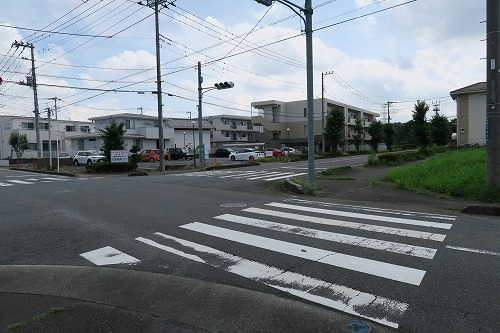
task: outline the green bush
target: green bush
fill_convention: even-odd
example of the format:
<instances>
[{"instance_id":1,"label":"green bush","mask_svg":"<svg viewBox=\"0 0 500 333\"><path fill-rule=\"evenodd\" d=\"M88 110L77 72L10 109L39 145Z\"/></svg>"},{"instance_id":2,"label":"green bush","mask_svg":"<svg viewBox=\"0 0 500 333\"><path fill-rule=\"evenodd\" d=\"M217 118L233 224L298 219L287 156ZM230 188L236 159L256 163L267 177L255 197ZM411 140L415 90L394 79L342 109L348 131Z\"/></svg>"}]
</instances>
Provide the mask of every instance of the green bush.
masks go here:
<instances>
[{"instance_id":1,"label":"green bush","mask_svg":"<svg viewBox=\"0 0 500 333\"><path fill-rule=\"evenodd\" d=\"M86 165L87 173L112 173L129 172L137 169L137 164L129 162L127 163L117 163L103 162L95 163Z\"/></svg>"},{"instance_id":2,"label":"green bush","mask_svg":"<svg viewBox=\"0 0 500 333\"><path fill-rule=\"evenodd\" d=\"M407 151L392 153L385 153L379 154L375 156L371 155L368 161L368 165L383 165L394 166L401 165L406 163L424 159L429 152L425 151L418 150L420 151Z\"/></svg>"}]
</instances>

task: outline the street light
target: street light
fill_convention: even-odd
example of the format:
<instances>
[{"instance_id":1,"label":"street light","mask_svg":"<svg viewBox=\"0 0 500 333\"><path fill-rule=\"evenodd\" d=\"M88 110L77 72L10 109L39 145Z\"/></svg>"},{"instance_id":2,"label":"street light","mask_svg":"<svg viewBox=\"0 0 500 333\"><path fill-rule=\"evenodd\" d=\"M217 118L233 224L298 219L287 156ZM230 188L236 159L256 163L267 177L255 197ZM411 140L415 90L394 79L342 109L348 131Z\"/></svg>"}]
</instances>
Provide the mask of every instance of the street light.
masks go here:
<instances>
[{"instance_id":1,"label":"street light","mask_svg":"<svg viewBox=\"0 0 500 333\"><path fill-rule=\"evenodd\" d=\"M184 143L183 147L186 147L186 133L184 130L183 134L184 138Z\"/></svg>"},{"instance_id":2,"label":"street light","mask_svg":"<svg viewBox=\"0 0 500 333\"><path fill-rule=\"evenodd\" d=\"M193 121L191 122L192 126L193 140L193 164L194 168L196 168L196 164L195 151L195 133L194 129L195 125L195 121Z\"/></svg>"},{"instance_id":3,"label":"street light","mask_svg":"<svg viewBox=\"0 0 500 333\"><path fill-rule=\"evenodd\" d=\"M307 79L307 108L308 112L307 116L308 142L308 185L314 187L315 187L314 173L314 104L313 78L313 57L312 26L312 16L313 12L312 5L312 0L305 0L305 6L301 7L287 0L254 0L257 2L266 6L271 6L274 1L278 2L288 7L302 19L305 24L306 46L306 57ZM304 14L302 16L300 12Z\"/></svg>"},{"instance_id":4,"label":"street light","mask_svg":"<svg viewBox=\"0 0 500 333\"><path fill-rule=\"evenodd\" d=\"M289 141L290 128L285 129L287 130L287 146L290 147L290 139Z\"/></svg>"}]
</instances>

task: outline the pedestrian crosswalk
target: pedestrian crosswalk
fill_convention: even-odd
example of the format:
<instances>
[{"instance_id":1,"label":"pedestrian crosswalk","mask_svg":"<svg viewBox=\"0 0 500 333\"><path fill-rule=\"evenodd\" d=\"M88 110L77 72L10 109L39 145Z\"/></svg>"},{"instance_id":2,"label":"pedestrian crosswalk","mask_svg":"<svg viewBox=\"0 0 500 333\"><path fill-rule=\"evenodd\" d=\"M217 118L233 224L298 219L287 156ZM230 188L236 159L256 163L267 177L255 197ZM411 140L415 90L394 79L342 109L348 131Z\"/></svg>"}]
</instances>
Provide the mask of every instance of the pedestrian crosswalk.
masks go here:
<instances>
[{"instance_id":1,"label":"pedestrian crosswalk","mask_svg":"<svg viewBox=\"0 0 500 333\"><path fill-rule=\"evenodd\" d=\"M212 177L224 179L229 178L233 178L251 180L273 181L287 178L291 178L306 175L308 172L286 172L263 170L226 170L214 170L210 171L198 172L183 173L175 174L175 176L190 177Z\"/></svg>"},{"instance_id":2,"label":"pedestrian crosswalk","mask_svg":"<svg viewBox=\"0 0 500 333\"><path fill-rule=\"evenodd\" d=\"M435 258L438 250L452 226L455 216L342 205L290 198L279 202L270 202L256 207L244 207L200 221L192 221L170 231L159 230L151 234L135 238L139 242L188 260L206 264L243 277L259 282L309 301L397 328L401 319L408 307L403 295L410 295L422 282L426 275L427 263ZM374 285L378 285L376 292L372 290ZM355 282L359 280L368 281L364 283Z\"/></svg>"},{"instance_id":3,"label":"pedestrian crosswalk","mask_svg":"<svg viewBox=\"0 0 500 333\"><path fill-rule=\"evenodd\" d=\"M73 180L86 180L91 178L80 178L58 177L35 177L29 176L31 177L25 177L9 178L3 179L0 183L0 188L5 187L11 187L17 185L33 185L47 183L58 183L65 182ZM90 179L100 179L104 177L94 177Z\"/></svg>"}]
</instances>

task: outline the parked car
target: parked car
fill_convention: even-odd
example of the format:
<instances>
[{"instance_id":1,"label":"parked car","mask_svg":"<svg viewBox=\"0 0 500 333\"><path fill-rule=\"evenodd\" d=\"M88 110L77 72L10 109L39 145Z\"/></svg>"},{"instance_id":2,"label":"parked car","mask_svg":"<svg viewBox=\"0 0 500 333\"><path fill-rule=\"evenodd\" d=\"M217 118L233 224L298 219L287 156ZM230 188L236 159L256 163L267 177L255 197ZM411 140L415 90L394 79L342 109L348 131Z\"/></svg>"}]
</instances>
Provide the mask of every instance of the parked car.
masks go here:
<instances>
[{"instance_id":1,"label":"parked car","mask_svg":"<svg viewBox=\"0 0 500 333\"><path fill-rule=\"evenodd\" d=\"M78 151L74 158L73 159L73 163L76 167L82 164L85 165L99 162L103 162L107 159L102 151L92 150L86 150L84 151Z\"/></svg>"},{"instance_id":2,"label":"parked car","mask_svg":"<svg viewBox=\"0 0 500 333\"><path fill-rule=\"evenodd\" d=\"M215 151L214 156L215 157L226 157L226 158L230 156L230 154L236 152L233 149L229 148L219 148Z\"/></svg>"},{"instance_id":3,"label":"parked car","mask_svg":"<svg viewBox=\"0 0 500 333\"><path fill-rule=\"evenodd\" d=\"M229 155L229 159L232 161L239 160L247 160L252 161L252 159L256 160L257 159L265 156L264 152L260 152L250 148L245 148L237 151Z\"/></svg>"},{"instance_id":4,"label":"parked car","mask_svg":"<svg viewBox=\"0 0 500 333\"><path fill-rule=\"evenodd\" d=\"M186 160L187 158L187 154L180 148L167 148L166 155L166 159L173 160L177 160L182 159Z\"/></svg>"},{"instance_id":5,"label":"parked car","mask_svg":"<svg viewBox=\"0 0 500 333\"><path fill-rule=\"evenodd\" d=\"M281 149L285 156L288 156L290 154L294 154L298 153L298 150L295 149L290 147L285 147Z\"/></svg>"},{"instance_id":6,"label":"parked car","mask_svg":"<svg viewBox=\"0 0 500 333\"><path fill-rule=\"evenodd\" d=\"M184 153L185 153L187 158L191 160L193 159L194 155L192 151L186 148L181 148Z\"/></svg>"},{"instance_id":7,"label":"parked car","mask_svg":"<svg viewBox=\"0 0 500 333\"><path fill-rule=\"evenodd\" d=\"M160 159L160 154L159 149L146 149L142 150L140 154L139 154L141 162L145 162L150 161L150 162L159 161Z\"/></svg>"},{"instance_id":8,"label":"parked car","mask_svg":"<svg viewBox=\"0 0 500 333\"><path fill-rule=\"evenodd\" d=\"M284 156L284 152L279 149L273 148L267 148L266 151L266 157L267 157L272 154L273 157Z\"/></svg>"}]
</instances>

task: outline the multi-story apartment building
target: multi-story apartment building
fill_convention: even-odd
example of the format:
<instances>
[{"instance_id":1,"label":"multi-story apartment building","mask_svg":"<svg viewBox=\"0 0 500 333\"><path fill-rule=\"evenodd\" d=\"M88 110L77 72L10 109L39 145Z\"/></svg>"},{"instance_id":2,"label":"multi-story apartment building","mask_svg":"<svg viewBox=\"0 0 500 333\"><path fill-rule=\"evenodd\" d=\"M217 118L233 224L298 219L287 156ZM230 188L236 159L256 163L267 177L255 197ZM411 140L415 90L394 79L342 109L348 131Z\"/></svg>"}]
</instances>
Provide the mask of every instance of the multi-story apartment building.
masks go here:
<instances>
[{"instance_id":1,"label":"multi-story apartment building","mask_svg":"<svg viewBox=\"0 0 500 333\"><path fill-rule=\"evenodd\" d=\"M100 131L113 121L119 123L124 122L126 131L124 137L126 150L135 145L141 149L152 148L159 148L159 127L158 117L134 114L130 113L117 114L90 118L95 127L96 131L92 133L83 134L72 136L73 146L79 148L76 150L100 149L103 143L100 137ZM163 148L177 147L198 148L199 144L198 119L173 118L163 118ZM211 126L208 121L203 120L202 127L203 142L205 147L205 155L208 156L210 145L210 134Z\"/></svg>"},{"instance_id":2,"label":"multi-story apartment building","mask_svg":"<svg viewBox=\"0 0 500 333\"><path fill-rule=\"evenodd\" d=\"M211 138L211 145L212 151L225 145L236 144L236 145L254 142L254 134L259 132L251 123L251 117L229 115L218 115L207 117L208 122L212 125Z\"/></svg>"},{"instance_id":3,"label":"multi-story apartment building","mask_svg":"<svg viewBox=\"0 0 500 333\"><path fill-rule=\"evenodd\" d=\"M90 133L94 133L94 124L90 122L78 121L58 120L50 119L50 132L49 129L49 123L48 119L39 119L39 129L41 146L41 157L49 157L49 131L50 133L50 144L52 152L52 157L56 157L56 150L58 147L60 152L67 152L71 153L75 151L71 144L71 136L77 134ZM16 158L12 148L9 144L9 139L12 132L16 130L19 134L26 135L28 141L29 149L22 154L23 158L37 158L37 143L34 117L8 116L0 116L0 159L11 158Z\"/></svg>"},{"instance_id":4,"label":"multi-story apartment building","mask_svg":"<svg viewBox=\"0 0 500 333\"><path fill-rule=\"evenodd\" d=\"M251 117L253 126L261 126L260 134L255 135L255 139L261 142L265 142L268 146L277 148L285 146L291 146L304 151L307 146L307 135L308 131L307 126L307 100L287 102L274 100L251 103L254 112L256 113ZM362 120L365 131L379 114L359 108L328 99L323 99L319 98L314 100L314 139L316 151L322 151L322 139L324 123L328 112L334 108L338 108L344 111L345 118L344 141L339 148L341 150L350 151L355 149L353 141L355 123L357 119ZM365 132L361 149L367 149L368 141L372 138Z\"/></svg>"}]
</instances>

